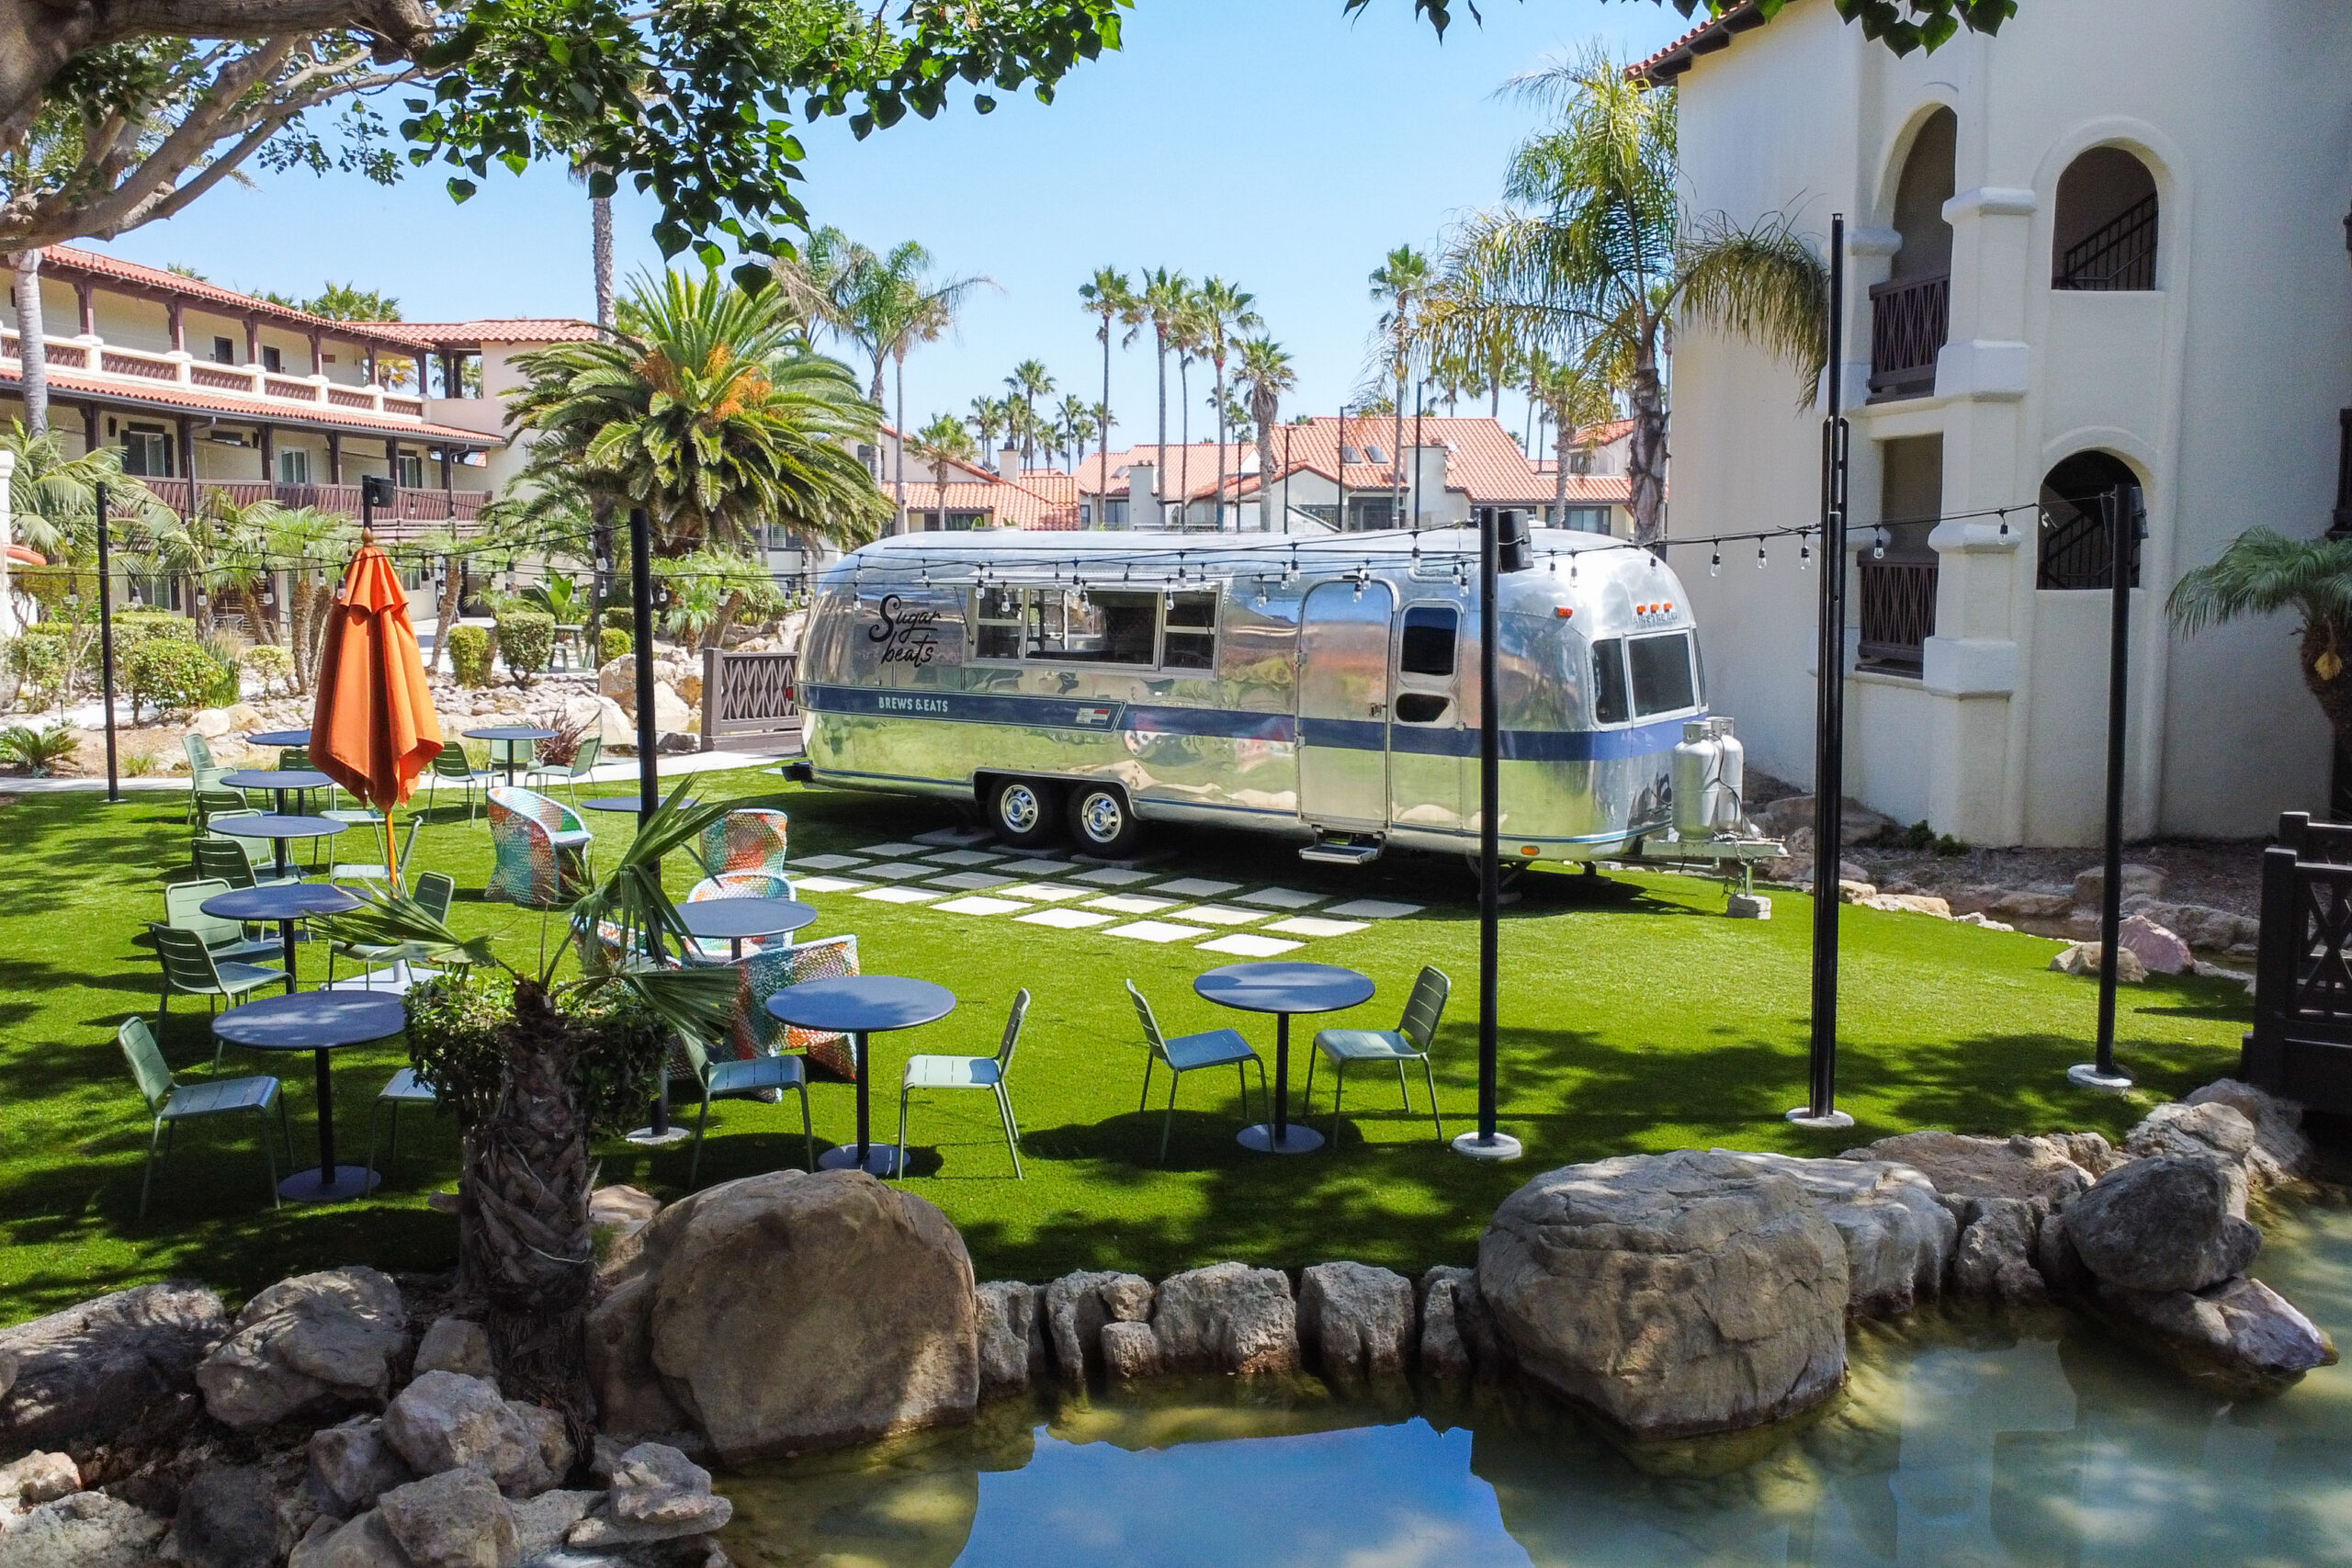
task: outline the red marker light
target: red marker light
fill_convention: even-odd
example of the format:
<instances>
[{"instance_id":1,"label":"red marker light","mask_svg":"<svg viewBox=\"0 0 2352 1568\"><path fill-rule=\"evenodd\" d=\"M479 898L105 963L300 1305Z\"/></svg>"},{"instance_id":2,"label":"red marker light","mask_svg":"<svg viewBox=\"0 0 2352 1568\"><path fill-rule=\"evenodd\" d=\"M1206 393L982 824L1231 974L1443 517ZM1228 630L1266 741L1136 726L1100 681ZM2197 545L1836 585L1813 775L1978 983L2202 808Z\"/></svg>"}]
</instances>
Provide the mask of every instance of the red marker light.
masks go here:
<instances>
[{"instance_id":1,"label":"red marker light","mask_svg":"<svg viewBox=\"0 0 2352 1568\"><path fill-rule=\"evenodd\" d=\"M1565 619L1571 618L1574 613L1573 608L1564 606L1555 608L1555 617Z\"/></svg>"}]
</instances>

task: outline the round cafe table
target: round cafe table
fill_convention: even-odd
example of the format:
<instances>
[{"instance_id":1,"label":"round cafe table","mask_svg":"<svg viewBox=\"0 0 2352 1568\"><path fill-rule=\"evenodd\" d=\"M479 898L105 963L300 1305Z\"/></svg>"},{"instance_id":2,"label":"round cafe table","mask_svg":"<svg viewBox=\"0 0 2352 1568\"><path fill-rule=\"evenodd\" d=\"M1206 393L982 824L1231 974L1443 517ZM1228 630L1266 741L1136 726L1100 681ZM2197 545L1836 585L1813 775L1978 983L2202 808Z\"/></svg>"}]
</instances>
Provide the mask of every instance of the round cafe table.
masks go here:
<instances>
[{"instance_id":1,"label":"round cafe table","mask_svg":"<svg viewBox=\"0 0 2352 1568\"><path fill-rule=\"evenodd\" d=\"M307 748L310 742L311 730L307 728L252 733L246 737L246 743L253 746L281 749L293 748Z\"/></svg>"},{"instance_id":2,"label":"round cafe table","mask_svg":"<svg viewBox=\"0 0 2352 1568\"><path fill-rule=\"evenodd\" d=\"M1306 1126L1291 1126L1287 1114L1287 1057L1291 1015L1332 1012L1359 1005L1374 997L1375 985L1368 976L1340 966L1304 962L1263 962L1227 965L1204 973L1193 981L1196 993L1213 1002L1244 1010L1274 1013L1278 1019L1272 1122L1243 1128L1237 1141L1257 1152L1303 1154L1322 1146L1324 1137Z\"/></svg>"},{"instance_id":3,"label":"round cafe table","mask_svg":"<svg viewBox=\"0 0 2352 1568\"><path fill-rule=\"evenodd\" d=\"M313 770L247 770L231 771L220 775L220 783L238 789L266 789L275 792L277 813L287 814L288 794L328 788L334 781L325 773Z\"/></svg>"},{"instance_id":4,"label":"round cafe table","mask_svg":"<svg viewBox=\"0 0 2352 1568\"><path fill-rule=\"evenodd\" d=\"M957 1006L955 995L944 987L921 979L865 974L808 981L787 987L766 999L768 1011L788 1024L851 1036L857 1070L855 1082L857 1144L830 1150L818 1161L824 1168L860 1168L884 1178L899 1173L904 1151L897 1145L872 1146L869 1127L869 1088L874 1069L867 1045L871 1033L914 1027L944 1018Z\"/></svg>"},{"instance_id":5,"label":"round cafe table","mask_svg":"<svg viewBox=\"0 0 2352 1568\"><path fill-rule=\"evenodd\" d=\"M816 920L820 912L812 907L794 900L763 897L723 897L685 903L675 907L684 927L695 938L709 941L727 940L730 944L730 962L741 962L744 940L793 932Z\"/></svg>"},{"instance_id":6,"label":"round cafe table","mask_svg":"<svg viewBox=\"0 0 2352 1568\"><path fill-rule=\"evenodd\" d=\"M232 890L209 897L199 907L205 915L241 920L274 920L279 924L284 953L287 994L296 992L296 921L311 916L338 914L361 907L362 901L344 888L329 884L281 883Z\"/></svg>"},{"instance_id":7,"label":"round cafe table","mask_svg":"<svg viewBox=\"0 0 2352 1568\"><path fill-rule=\"evenodd\" d=\"M556 738L557 731L546 728L526 726L503 726L485 728L463 732L465 738L492 741L518 742L534 742ZM507 785L514 786L519 759L513 745L507 748L505 761Z\"/></svg>"},{"instance_id":8,"label":"round cafe table","mask_svg":"<svg viewBox=\"0 0 2352 1568\"><path fill-rule=\"evenodd\" d=\"M235 837L275 840L275 871L281 878L289 871L285 845L291 840L329 837L345 831L350 824L338 819L312 816L266 814L254 817L215 817L209 830Z\"/></svg>"},{"instance_id":9,"label":"round cafe table","mask_svg":"<svg viewBox=\"0 0 2352 1568\"><path fill-rule=\"evenodd\" d=\"M294 1173L279 1184L280 1195L293 1201L339 1201L366 1195L377 1182L363 1167L338 1167L335 1152L331 1053L335 1049L388 1039L405 1032L406 1007L398 995L314 991L257 1000L227 1010L213 1021L214 1033L225 1042L251 1050L313 1052L318 1108L320 1164L316 1168Z\"/></svg>"}]
</instances>

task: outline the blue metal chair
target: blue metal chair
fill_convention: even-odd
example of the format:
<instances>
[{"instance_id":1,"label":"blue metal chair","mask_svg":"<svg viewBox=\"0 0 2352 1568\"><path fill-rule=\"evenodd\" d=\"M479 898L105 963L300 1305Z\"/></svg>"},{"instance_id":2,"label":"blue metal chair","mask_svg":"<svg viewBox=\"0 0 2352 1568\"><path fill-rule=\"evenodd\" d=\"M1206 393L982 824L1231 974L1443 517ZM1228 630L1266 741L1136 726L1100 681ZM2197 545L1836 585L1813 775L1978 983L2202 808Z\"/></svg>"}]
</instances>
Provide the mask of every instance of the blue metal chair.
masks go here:
<instances>
[{"instance_id":1,"label":"blue metal chair","mask_svg":"<svg viewBox=\"0 0 2352 1568\"><path fill-rule=\"evenodd\" d=\"M689 1175L689 1190L695 1187L711 1100L715 1098L751 1097L789 1089L797 1092L802 1103L807 1169L816 1170L806 1064L799 1056L767 1054L713 1061L702 1043L691 1033L680 1033L682 1048L701 1089L701 1110L695 1131Z\"/></svg>"},{"instance_id":2,"label":"blue metal chair","mask_svg":"<svg viewBox=\"0 0 2352 1568\"><path fill-rule=\"evenodd\" d=\"M907 1145L910 1095L916 1089L986 1089L994 1093L1018 1179L1026 1179L1020 1164L1017 1126L1010 1100L1007 1079L1032 995L1023 987L1016 993L998 1052L994 1056L968 1057L937 1055L916 1055L909 1060L902 1077L898 1145L902 1151Z\"/></svg>"},{"instance_id":3,"label":"blue metal chair","mask_svg":"<svg viewBox=\"0 0 2352 1568\"><path fill-rule=\"evenodd\" d=\"M144 1021L133 1018L120 1026L117 1039L154 1122L142 1174L138 1216L145 1218L158 1148L167 1155L177 1122L250 1111L263 1119L262 1138L272 1207L279 1205L275 1149L269 1137L268 1113L273 1105L277 1108L280 1136L286 1139L289 1166L292 1161L290 1136L279 1079L268 1075L182 1085L175 1079Z\"/></svg>"},{"instance_id":4,"label":"blue metal chair","mask_svg":"<svg viewBox=\"0 0 2352 1568\"><path fill-rule=\"evenodd\" d=\"M1169 1039L1163 1035L1148 1003L1130 978L1125 984L1141 1022L1149 1052L1139 1111L1147 1109L1154 1064L1164 1063L1170 1070L1171 1079L1159 1153L1160 1163L1165 1162L1178 1082L1184 1071L1234 1065L1241 1086L1242 1115L1248 1120L1246 1065L1255 1063L1260 1077L1261 1103L1271 1106L1263 1061L1237 1030L1222 1028Z\"/></svg>"},{"instance_id":5,"label":"blue metal chair","mask_svg":"<svg viewBox=\"0 0 2352 1568\"><path fill-rule=\"evenodd\" d=\"M389 1106L390 1121L387 1159L397 1158L397 1143L400 1110L405 1105L437 1103L437 1094L432 1085L421 1077L413 1067L400 1069L379 1093L371 1108L369 1145L366 1168L372 1186L376 1167L377 1135L379 1117Z\"/></svg>"},{"instance_id":6,"label":"blue metal chair","mask_svg":"<svg viewBox=\"0 0 2352 1568\"><path fill-rule=\"evenodd\" d=\"M1440 1143L1445 1142L1438 1110L1430 1057L1435 1032L1450 996L1451 979L1434 966L1423 966L1396 1030L1326 1029L1317 1032L1303 1102L1311 1109L1316 1058L1328 1057L1334 1063L1335 1081L1331 1130L1336 1136L1346 1067L1355 1062L1395 1063L1405 1110L1411 1111L1405 1064L1417 1061L1423 1066L1433 1123Z\"/></svg>"}]
</instances>

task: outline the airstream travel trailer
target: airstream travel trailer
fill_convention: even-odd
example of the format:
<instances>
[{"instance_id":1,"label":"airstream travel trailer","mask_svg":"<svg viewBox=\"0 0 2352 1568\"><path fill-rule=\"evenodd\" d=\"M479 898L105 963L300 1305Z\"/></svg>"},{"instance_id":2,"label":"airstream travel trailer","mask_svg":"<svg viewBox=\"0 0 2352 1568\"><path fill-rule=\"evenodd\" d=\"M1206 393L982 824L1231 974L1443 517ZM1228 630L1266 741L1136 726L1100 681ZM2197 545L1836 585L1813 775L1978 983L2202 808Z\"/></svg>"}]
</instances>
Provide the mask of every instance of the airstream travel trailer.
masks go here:
<instances>
[{"instance_id":1,"label":"airstream travel trailer","mask_svg":"<svg viewBox=\"0 0 2352 1568\"><path fill-rule=\"evenodd\" d=\"M893 536L848 556L820 581L798 675L808 776L831 784L976 801L1000 837L1025 846L1069 835L1083 851L1116 856L1153 820L1229 826L1288 835L1314 860L1368 861L1388 844L1459 852L1478 841L1477 534L1451 529L1298 537L998 531ZM1584 861L1636 852L1636 840L1672 829L1678 745L1705 712L1696 627L1676 577L1657 556L1598 536L1537 530L1532 569L1502 577L1498 656L1503 852L1516 860ZM1724 726L1700 724L1688 740L1720 777ZM1706 807L1737 819L1736 797L1714 789Z\"/></svg>"}]
</instances>

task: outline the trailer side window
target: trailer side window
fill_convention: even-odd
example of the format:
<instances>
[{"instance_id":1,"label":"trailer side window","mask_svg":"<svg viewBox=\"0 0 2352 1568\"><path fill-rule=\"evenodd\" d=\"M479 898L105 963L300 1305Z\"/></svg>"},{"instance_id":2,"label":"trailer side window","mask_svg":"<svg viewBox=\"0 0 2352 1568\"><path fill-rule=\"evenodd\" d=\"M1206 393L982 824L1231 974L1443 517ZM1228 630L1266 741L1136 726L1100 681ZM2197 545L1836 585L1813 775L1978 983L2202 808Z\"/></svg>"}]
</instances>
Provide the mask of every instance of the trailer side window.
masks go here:
<instances>
[{"instance_id":1,"label":"trailer side window","mask_svg":"<svg viewBox=\"0 0 2352 1568\"><path fill-rule=\"evenodd\" d=\"M1413 605L1407 610L1402 629L1398 668L1402 673L1443 678L1452 676L1455 671L1459 615L1455 608L1437 605Z\"/></svg>"},{"instance_id":2,"label":"trailer side window","mask_svg":"<svg viewBox=\"0 0 2352 1568\"><path fill-rule=\"evenodd\" d=\"M978 590L976 617L977 634L977 657L987 659L1007 659L1018 657L1021 644L1022 618L1021 592L1018 589L1003 587L984 587Z\"/></svg>"},{"instance_id":3,"label":"trailer side window","mask_svg":"<svg viewBox=\"0 0 2352 1568\"><path fill-rule=\"evenodd\" d=\"M1687 709L1697 705L1689 634L1676 634L1634 639L1628 643L1634 711L1640 717Z\"/></svg>"},{"instance_id":4,"label":"trailer side window","mask_svg":"<svg viewBox=\"0 0 2352 1568\"><path fill-rule=\"evenodd\" d=\"M1153 660L1159 596L1148 592L1044 589L1026 590L1029 612L1024 656L1043 660L1150 666Z\"/></svg>"},{"instance_id":5,"label":"trailer side window","mask_svg":"<svg viewBox=\"0 0 2352 1568\"><path fill-rule=\"evenodd\" d=\"M1596 724L1620 724L1630 718L1623 639L1611 638L1596 642L1591 647L1593 717Z\"/></svg>"},{"instance_id":6,"label":"trailer side window","mask_svg":"<svg viewBox=\"0 0 2352 1568\"><path fill-rule=\"evenodd\" d=\"M1209 592L1175 592L1168 597L1162 667L1170 670L1207 671L1215 668L1216 593Z\"/></svg>"}]
</instances>

